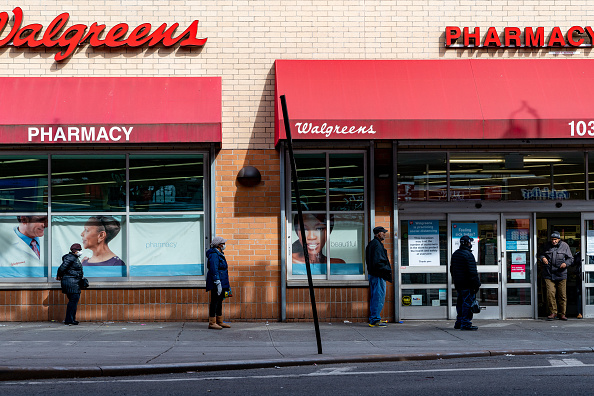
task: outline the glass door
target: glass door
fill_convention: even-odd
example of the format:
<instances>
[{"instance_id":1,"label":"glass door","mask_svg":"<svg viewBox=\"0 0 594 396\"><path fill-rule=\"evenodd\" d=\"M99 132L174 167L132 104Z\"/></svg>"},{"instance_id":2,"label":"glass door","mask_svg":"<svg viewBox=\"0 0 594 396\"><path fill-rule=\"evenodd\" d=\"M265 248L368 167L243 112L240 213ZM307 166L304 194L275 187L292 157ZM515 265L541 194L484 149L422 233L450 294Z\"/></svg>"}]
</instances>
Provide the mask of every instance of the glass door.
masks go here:
<instances>
[{"instance_id":1,"label":"glass door","mask_svg":"<svg viewBox=\"0 0 594 396\"><path fill-rule=\"evenodd\" d=\"M594 317L594 213L582 213L582 224L584 224L586 232L581 235L582 240L581 243L583 254L575 254L574 265L577 266L581 263L581 271L578 271L581 285L581 295L578 296L578 304L582 306L583 310L583 315L586 319Z\"/></svg>"},{"instance_id":2,"label":"glass door","mask_svg":"<svg viewBox=\"0 0 594 396\"><path fill-rule=\"evenodd\" d=\"M534 318L533 272L534 259L531 235L531 218L530 214L516 215L508 215L502 214L502 221L503 229L501 234L504 239L502 246L502 253L505 269L502 283L503 319L510 318Z\"/></svg>"},{"instance_id":3,"label":"glass door","mask_svg":"<svg viewBox=\"0 0 594 396\"><path fill-rule=\"evenodd\" d=\"M400 305L400 318L405 319L446 319L448 303L447 296L448 283L447 266L448 261L447 224L444 214L440 216L400 216L399 243L399 272L401 289L399 301Z\"/></svg>"},{"instance_id":4,"label":"glass door","mask_svg":"<svg viewBox=\"0 0 594 396\"><path fill-rule=\"evenodd\" d=\"M480 313L476 315L476 319L501 319L502 315L501 308L501 253L499 233L500 228L500 215L457 215L453 214L449 219L449 229L450 253L458 249L460 239L464 234L473 238L473 253L477 262L477 267L480 279L482 285L477 296L483 309ZM451 295L450 302L450 319L456 318L456 306L457 293L452 283L450 290Z\"/></svg>"}]
</instances>

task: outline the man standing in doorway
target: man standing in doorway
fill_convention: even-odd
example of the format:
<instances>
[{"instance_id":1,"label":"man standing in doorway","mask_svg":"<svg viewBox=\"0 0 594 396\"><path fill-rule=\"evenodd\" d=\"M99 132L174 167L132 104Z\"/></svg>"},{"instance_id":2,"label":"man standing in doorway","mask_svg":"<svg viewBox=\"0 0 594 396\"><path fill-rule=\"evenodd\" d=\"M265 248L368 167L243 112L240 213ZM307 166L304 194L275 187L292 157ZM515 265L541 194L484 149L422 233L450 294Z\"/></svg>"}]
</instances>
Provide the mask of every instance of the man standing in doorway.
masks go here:
<instances>
[{"instance_id":1,"label":"man standing in doorway","mask_svg":"<svg viewBox=\"0 0 594 396\"><path fill-rule=\"evenodd\" d=\"M562 320L567 320L566 313L566 303L567 297L566 293L567 273L567 267L573 263L573 256L569 247L566 242L561 241L559 232L555 231L551 234L551 240L542 249L539 257L543 264L543 275L546 284L547 300L549 312L548 320L553 320L557 317Z\"/></svg>"},{"instance_id":2,"label":"man standing in doorway","mask_svg":"<svg viewBox=\"0 0 594 396\"><path fill-rule=\"evenodd\" d=\"M450 271L457 293L457 304L456 302L457 317L454 328L464 330L477 330L478 327L472 325L473 314L471 308L481 284L478 274L476 262L475 258L472 252L472 242L475 240L464 234L460 239L460 246L453 254L451 258Z\"/></svg>"},{"instance_id":3,"label":"man standing in doorway","mask_svg":"<svg viewBox=\"0 0 594 396\"><path fill-rule=\"evenodd\" d=\"M380 315L384 304L386 292L386 281L392 282L392 269L385 249L383 244L388 230L380 226L373 229L374 239L370 241L366 248L366 260L369 282L369 293L370 297L369 308L370 312L369 319L369 327L383 327L387 326L387 321L382 321Z\"/></svg>"}]
</instances>

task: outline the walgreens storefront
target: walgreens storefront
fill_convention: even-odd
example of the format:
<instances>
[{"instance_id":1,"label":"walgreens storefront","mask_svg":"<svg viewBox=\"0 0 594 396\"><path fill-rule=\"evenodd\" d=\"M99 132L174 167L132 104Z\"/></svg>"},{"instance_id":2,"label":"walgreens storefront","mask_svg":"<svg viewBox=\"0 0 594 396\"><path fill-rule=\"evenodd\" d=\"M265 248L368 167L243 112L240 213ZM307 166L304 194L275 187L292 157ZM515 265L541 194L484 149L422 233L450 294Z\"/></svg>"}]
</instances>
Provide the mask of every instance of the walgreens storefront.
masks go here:
<instances>
[{"instance_id":1,"label":"walgreens storefront","mask_svg":"<svg viewBox=\"0 0 594 396\"><path fill-rule=\"evenodd\" d=\"M475 239L474 252L483 286L479 293L484 318L501 319L546 316L545 290L537 259L538 248L554 230L560 232L581 265L570 270L568 314L594 316L594 242L592 238L594 186L590 172L594 160L592 98L586 93L594 84L587 71L593 66L591 60L468 60L320 61L276 61L277 95L286 97L300 178L303 208L325 244L320 253L322 263L313 265L315 277L325 284L351 288L364 287L365 269L362 256L372 228L378 224L389 228L391 240L386 242L395 266L394 288L388 288L388 313L393 305L395 319L454 319L456 295L449 273L449 259L465 233ZM296 204L287 179L285 193L287 205L287 275L289 287L304 280L300 240L294 230ZM280 147L285 147L282 113L277 105L277 136Z\"/></svg>"},{"instance_id":2,"label":"walgreens storefront","mask_svg":"<svg viewBox=\"0 0 594 396\"><path fill-rule=\"evenodd\" d=\"M81 243L85 277L90 279L91 289L83 294L83 313L89 319L132 319L150 306L150 293L182 293L187 289L203 286L205 279L204 251L211 238L211 157L221 138L221 78L129 78L125 77L85 78L0 78L3 115L0 127L0 288L28 299L45 298L50 308L50 319L61 319L62 294L55 278L62 257L73 243ZM44 320L34 316L48 313L28 311L20 320ZM20 313L16 310L0 320L19 320ZM177 319L174 308L173 313L161 312L159 317ZM171 305L180 301L176 298L171 298Z\"/></svg>"}]
</instances>

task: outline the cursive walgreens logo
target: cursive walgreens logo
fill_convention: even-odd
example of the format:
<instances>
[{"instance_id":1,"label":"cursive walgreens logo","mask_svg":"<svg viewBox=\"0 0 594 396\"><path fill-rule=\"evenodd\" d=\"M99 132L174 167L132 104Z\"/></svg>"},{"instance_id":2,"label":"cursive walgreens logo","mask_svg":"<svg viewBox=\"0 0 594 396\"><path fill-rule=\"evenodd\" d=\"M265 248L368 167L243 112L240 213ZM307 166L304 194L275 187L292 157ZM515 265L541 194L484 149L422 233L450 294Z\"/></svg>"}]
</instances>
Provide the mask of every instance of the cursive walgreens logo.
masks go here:
<instances>
[{"instance_id":1,"label":"cursive walgreens logo","mask_svg":"<svg viewBox=\"0 0 594 396\"><path fill-rule=\"evenodd\" d=\"M365 126L350 126L332 125L325 123L319 125L315 125L312 123L303 123L299 122L294 124L296 128L297 126L299 134L321 134L327 138L334 134L374 134L377 132L373 129L373 125Z\"/></svg>"},{"instance_id":2,"label":"cursive walgreens logo","mask_svg":"<svg viewBox=\"0 0 594 396\"><path fill-rule=\"evenodd\" d=\"M0 47L7 46L11 41L15 47L28 47L32 48L43 46L50 48L57 46L63 50L54 56L55 61L61 61L72 55L78 45L88 42L90 46L95 47L104 45L110 47L119 47L123 46L138 47L146 44L151 47L161 43L166 47L170 47L179 43L180 47L189 46L203 46L208 38L197 39L198 20L194 21L186 30L176 37L174 35L179 24L175 23L168 28L166 23L160 25L155 31L151 33L151 23L144 23L133 29L126 38L130 26L125 23L117 24L104 34L106 25L95 22L90 26L82 24L75 24L60 34L71 16L67 12L59 15L48 25L43 34L44 26L36 23L27 25L21 28L23 13L21 7L17 7L13 10L14 16L14 24L8 35L0 39ZM0 12L0 36L8 24L10 18L7 12Z\"/></svg>"}]
</instances>

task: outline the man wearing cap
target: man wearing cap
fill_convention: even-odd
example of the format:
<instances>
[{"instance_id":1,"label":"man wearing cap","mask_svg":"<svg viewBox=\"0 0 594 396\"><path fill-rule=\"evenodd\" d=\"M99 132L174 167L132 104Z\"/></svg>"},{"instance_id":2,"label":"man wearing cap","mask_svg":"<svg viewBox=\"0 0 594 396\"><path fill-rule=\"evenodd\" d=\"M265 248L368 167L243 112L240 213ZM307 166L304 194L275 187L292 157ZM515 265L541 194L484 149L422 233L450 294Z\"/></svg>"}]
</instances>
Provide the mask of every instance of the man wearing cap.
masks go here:
<instances>
[{"instance_id":1,"label":"man wearing cap","mask_svg":"<svg viewBox=\"0 0 594 396\"><path fill-rule=\"evenodd\" d=\"M370 241L366 248L366 261L369 283L369 293L370 297L369 308L370 312L369 319L369 327L383 327L387 326L387 321L382 321L380 315L384 304L386 292L386 281L392 282L392 269L385 249L383 244L388 230L380 226L373 229L374 239Z\"/></svg>"},{"instance_id":2,"label":"man wearing cap","mask_svg":"<svg viewBox=\"0 0 594 396\"><path fill-rule=\"evenodd\" d=\"M472 251L472 242L475 240L467 235L460 237L460 247L452 254L450 266L450 271L457 293L457 301L456 306L457 316L454 328L464 330L477 330L478 327L472 325L473 314L471 308L481 284L478 274L476 261Z\"/></svg>"},{"instance_id":3,"label":"man wearing cap","mask_svg":"<svg viewBox=\"0 0 594 396\"><path fill-rule=\"evenodd\" d=\"M545 244L541 250L539 257L543 265L543 275L546 284L547 300L549 313L548 320L553 320L557 317L562 320L567 320L566 313L566 299L567 267L573 263L573 256L568 244L560 239L560 232L554 231L551 235L550 241Z\"/></svg>"}]
</instances>

